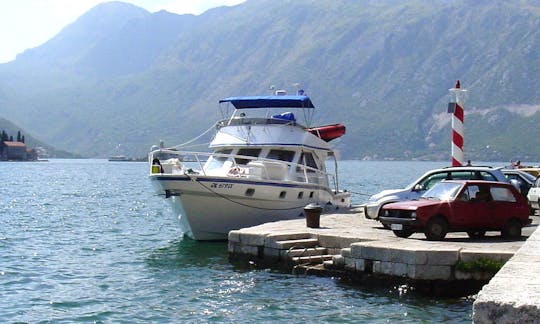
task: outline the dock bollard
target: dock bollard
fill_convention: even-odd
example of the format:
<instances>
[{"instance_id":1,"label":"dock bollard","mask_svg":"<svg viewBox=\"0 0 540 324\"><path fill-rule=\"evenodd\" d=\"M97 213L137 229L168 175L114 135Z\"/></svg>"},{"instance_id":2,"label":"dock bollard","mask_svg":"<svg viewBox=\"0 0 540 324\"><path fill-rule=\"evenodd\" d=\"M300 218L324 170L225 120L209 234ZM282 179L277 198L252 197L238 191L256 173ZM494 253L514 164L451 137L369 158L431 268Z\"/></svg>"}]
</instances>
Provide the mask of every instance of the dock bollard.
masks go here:
<instances>
[{"instance_id":1,"label":"dock bollard","mask_svg":"<svg viewBox=\"0 0 540 324\"><path fill-rule=\"evenodd\" d=\"M304 207L304 213L306 217L306 226L310 228L319 228L320 226L320 216L322 211L322 207L318 204L310 203Z\"/></svg>"}]
</instances>

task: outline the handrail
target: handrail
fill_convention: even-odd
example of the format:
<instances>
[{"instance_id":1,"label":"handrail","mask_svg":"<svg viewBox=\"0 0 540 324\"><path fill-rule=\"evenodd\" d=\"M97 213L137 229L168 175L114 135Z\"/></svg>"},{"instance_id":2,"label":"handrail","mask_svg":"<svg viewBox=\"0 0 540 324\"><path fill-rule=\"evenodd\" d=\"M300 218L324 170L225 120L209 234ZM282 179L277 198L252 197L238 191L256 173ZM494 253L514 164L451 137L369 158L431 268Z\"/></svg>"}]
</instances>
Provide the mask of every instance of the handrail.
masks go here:
<instances>
[{"instance_id":1,"label":"handrail","mask_svg":"<svg viewBox=\"0 0 540 324\"><path fill-rule=\"evenodd\" d=\"M308 166L304 164L272 159L243 155L222 153L208 152L184 151L173 150L164 148L156 150L149 153L149 160L151 164L157 154L165 154L171 156L193 156L196 161L183 161L181 158L180 161L184 162L192 162L197 163L200 172L205 176L207 171L205 168L204 162L207 160L200 157L220 157L229 158L233 163L233 167L238 166L235 159L240 159L252 161L257 161L277 163L293 168L300 168L304 176L303 179L305 183L311 183L309 177L310 171L314 173L318 180L322 175L327 181L331 180L336 186L337 182L337 174L324 171Z\"/></svg>"}]
</instances>

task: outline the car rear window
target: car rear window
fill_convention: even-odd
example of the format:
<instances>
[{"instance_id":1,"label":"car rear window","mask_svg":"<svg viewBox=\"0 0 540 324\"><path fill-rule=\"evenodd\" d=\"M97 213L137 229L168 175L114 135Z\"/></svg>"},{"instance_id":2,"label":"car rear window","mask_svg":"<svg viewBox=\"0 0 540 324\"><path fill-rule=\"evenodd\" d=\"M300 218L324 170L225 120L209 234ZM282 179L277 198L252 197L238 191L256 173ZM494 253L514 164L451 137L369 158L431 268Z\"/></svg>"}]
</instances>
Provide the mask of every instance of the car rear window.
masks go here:
<instances>
[{"instance_id":1,"label":"car rear window","mask_svg":"<svg viewBox=\"0 0 540 324\"><path fill-rule=\"evenodd\" d=\"M508 188L498 187L492 187L490 191L493 199L495 201L516 202L516 198Z\"/></svg>"}]
</instances>

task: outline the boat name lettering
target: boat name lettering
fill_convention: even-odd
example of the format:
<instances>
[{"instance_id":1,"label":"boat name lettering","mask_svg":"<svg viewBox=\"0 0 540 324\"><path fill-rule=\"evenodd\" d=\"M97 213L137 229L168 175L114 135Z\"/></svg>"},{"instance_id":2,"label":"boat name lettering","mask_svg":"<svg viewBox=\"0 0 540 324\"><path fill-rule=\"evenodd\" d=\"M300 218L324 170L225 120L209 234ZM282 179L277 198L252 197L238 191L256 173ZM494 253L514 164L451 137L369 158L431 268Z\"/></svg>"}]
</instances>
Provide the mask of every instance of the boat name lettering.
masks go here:
<instances>
[{"instance_id":1,"label":"boat name lettering","mask_svg":"<svg viewBox=\"0 0 540 324\"><path fill-rule=\"evenodd\" d=\"M226 189L231 189L233 186L233 184L229 183L212 183L211 186L211 188Z\"/></svg>"}]
</instances>

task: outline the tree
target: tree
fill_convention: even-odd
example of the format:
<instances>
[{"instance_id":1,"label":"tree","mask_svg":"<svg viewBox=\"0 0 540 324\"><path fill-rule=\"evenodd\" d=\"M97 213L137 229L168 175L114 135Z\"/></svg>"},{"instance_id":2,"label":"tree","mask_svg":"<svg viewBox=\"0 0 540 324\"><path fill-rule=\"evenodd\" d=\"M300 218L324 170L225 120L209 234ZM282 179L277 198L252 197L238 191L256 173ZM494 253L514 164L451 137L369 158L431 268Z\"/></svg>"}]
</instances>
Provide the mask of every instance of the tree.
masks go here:
<instances>
[{"instance_id":1,"label":"tree","mask_svg":"<svg viewBox=\"0 0 540 324\"><path fill-rule=\"evenodd\" d=\"M21 134L20 129L17 133L17 142L21 142Z\"/></svg>"},{"instance_id":2,"label":"tree","mask_svg":"<svg viewBox=\"0 0 540 324\"><path fill-rule=\"evenodd\" d=\"M8 140L8 136L6 132L4 131L6 130L2 130L1 136L0 140L2 141L6 141Z\"/></svg>"},{"instance_id":3,"label":"tree","mask_svg":"<svg viewBox=\"0 0 540 324\"><path fill-rule=\"evenodd\" d=\"M25 143L25 137L26 136L22 135L21 140L22 143Z\"/></svg>"},{"instance_id":4,"label":"tree","mask_svg":"<svg viewBox=\"0 0 540 324\"><path fill-rule=\"evenodd\" d=\"M13 142L13 137L11 134L9 137L9 141Z\"/></svg>"}]
</instances>

